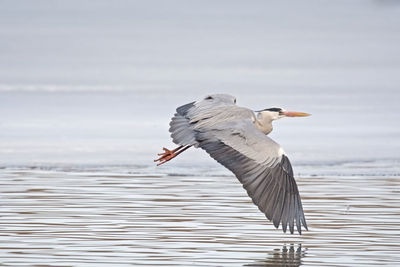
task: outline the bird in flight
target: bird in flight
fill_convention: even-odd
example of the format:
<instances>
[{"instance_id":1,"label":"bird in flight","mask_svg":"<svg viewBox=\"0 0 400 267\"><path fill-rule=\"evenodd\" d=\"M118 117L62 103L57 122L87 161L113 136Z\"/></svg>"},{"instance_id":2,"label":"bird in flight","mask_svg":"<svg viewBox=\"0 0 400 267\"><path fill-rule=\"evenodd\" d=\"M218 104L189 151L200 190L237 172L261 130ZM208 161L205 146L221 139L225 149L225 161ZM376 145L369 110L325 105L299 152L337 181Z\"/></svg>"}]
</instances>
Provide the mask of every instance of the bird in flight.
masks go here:
<instances>
[{"instance_id":1,"label":"bird in flight","mask_svg":"<svg viewBox=\"0 0 400 267\"><path fill-rule=\"evenodd\" d=\"M163 147L163 153L158 154L160 157L154 161L161 165L174 158L192 146L202 148L214 159L234 173L243 186L254 203L277 228L281 225L284 233L288 228L293 235L295 225L300 235L303 227L308 230L297 185L295 181L291 164L280 145L267 136L273 130L272 122L283 117L303 117L311 115L306 113L289 111L279 108L269 108L254 112L249 109L237 106L235 97L227 94L215 94L206 97L200 101L192 102L177 108L175 114L170 123L171 140L179 146L172 150Z\"/></svg>"}]
</instances>

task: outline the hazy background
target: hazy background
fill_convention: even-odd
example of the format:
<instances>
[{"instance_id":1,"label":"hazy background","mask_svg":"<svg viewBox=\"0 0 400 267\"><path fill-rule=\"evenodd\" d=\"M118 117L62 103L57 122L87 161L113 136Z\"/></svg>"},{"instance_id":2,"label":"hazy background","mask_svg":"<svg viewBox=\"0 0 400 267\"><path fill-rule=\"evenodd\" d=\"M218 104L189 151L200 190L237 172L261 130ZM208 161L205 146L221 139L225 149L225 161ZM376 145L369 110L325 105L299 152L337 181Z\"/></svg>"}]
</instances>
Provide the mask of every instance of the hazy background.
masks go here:
<instances>
[{"instance_id":1,"label":"hazy background","mask_svg":"<svg viewBox=\"0 0 400 267\"><path fill-rule=\"evenodd\" d=\"M177 106L200 98L210 93L228 93L237 96L239 105L257 109L275 106L312 113L312 117L277 121L272 134L302 171L315 171L320 166L348 167L353 172L365 172L364 163L381 172L398 173L400 141L399 109L400 91L400 5L394 1L183 1L7 1L1 0L0 6L0 165L137 164L151 167L153 159L162 146L173 147L169 137L168 123ZM173 166L204 165L217 166L203 151L193 150L174 162Z\"/></svg>"}]
</instances>

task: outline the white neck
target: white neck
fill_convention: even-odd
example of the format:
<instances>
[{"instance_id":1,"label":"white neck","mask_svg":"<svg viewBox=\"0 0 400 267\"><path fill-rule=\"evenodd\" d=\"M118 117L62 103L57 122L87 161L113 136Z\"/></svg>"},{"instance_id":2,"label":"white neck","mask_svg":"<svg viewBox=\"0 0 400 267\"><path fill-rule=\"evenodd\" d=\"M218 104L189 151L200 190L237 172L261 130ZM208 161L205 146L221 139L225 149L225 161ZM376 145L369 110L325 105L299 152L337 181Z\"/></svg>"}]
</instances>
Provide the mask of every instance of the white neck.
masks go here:
<instances>
[{"instance_id":1,"label":"white neck","mask_svg":"<svg viewBox=\"0 0 400 267\"><path fill-rule=\"evenodd\" d=\"M273 130L272 121L276 118L274 118L272 113L271 112L267 112L263 111L257 114L257 117L255 123L258 129L262 131L263 133L267 135L268 134Z\"/></svg>"}]
</instances>

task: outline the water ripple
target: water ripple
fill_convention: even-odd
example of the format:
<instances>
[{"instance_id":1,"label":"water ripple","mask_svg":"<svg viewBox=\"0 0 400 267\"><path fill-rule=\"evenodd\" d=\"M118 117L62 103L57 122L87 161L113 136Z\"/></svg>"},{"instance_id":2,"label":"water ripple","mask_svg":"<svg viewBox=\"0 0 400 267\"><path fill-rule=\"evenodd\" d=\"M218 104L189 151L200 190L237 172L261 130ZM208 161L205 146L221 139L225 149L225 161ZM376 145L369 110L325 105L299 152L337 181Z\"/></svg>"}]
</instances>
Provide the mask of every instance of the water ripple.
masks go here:
<instances>
[{"instance_id":1,"label":"water ripple","mask_svg":"<svg viewBox=\"0 0 400 267\"><path fill-rule=\"evenodd\" d=\"M352 176L297 177L310 230L302 235L284 234L272 226L251 202L237 180L232 176L222 175L218 176L158 174L141 174L133 170L120 167L100 170L82 169L67 170L63 169L5 168L0 170L0 227L1 231L0 256L2 265L27 265L42 264L62 266L114 265L215 266L301 266L400 265L400 248L399 244L400 228L400 199L399 195L400 177Z\"/></svg>"}]
</instances>

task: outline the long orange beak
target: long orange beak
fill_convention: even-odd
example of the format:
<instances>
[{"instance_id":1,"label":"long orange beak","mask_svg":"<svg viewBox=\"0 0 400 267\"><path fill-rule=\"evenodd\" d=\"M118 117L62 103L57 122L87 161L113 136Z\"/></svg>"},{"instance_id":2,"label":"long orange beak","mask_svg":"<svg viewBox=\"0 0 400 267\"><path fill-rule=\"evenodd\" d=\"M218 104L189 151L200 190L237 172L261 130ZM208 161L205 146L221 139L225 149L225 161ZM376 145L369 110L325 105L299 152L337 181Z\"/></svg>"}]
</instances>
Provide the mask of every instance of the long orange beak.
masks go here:
<instances>
[{"instance_id":1,"label":"long orange beak","mask_svg":"<svg viewBox=\"0 0 400 267\"><path fill-rule=\"evenodd\" d=\"M282 111L281 113L286 116L289 117L304 117L312 115L310 114L301 112L289 111Z\"/></svg>"}]
</instances>

